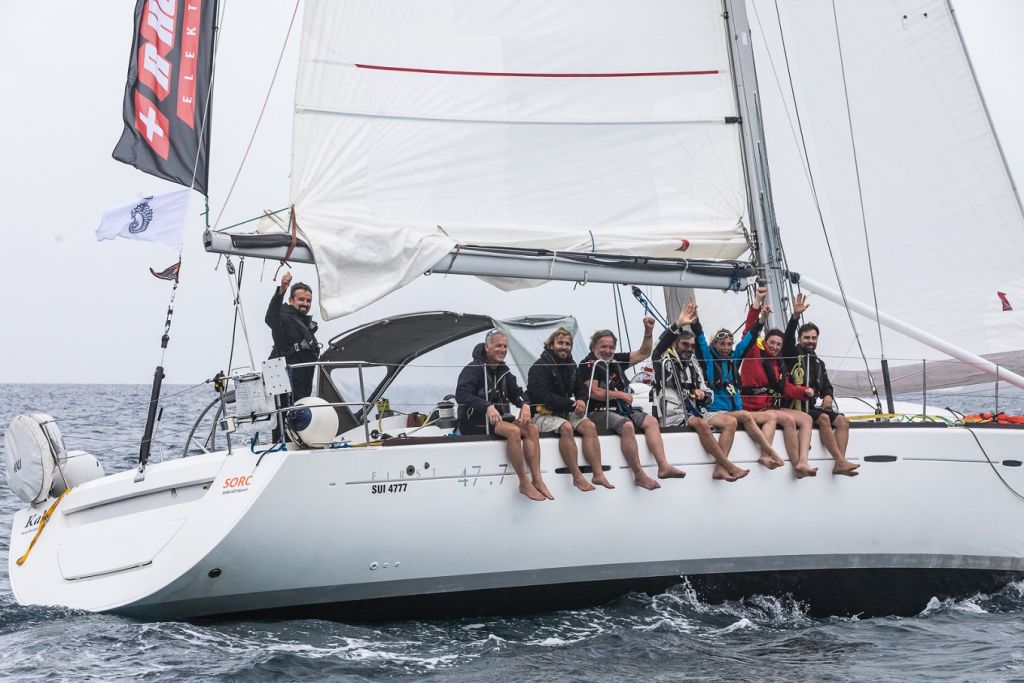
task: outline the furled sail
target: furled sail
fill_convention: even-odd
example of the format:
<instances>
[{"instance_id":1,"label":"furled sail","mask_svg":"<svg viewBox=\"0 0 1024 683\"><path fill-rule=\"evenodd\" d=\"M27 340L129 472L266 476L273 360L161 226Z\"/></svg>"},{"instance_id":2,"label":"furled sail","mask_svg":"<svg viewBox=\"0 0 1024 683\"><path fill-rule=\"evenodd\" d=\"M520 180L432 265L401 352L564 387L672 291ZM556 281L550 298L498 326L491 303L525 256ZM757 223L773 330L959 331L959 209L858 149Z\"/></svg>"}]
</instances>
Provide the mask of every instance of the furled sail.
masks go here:
<instances>
[{"instance_id":1,"label":"furled sail","mask_svg":"<svg viewBox=\"0 0 1024 683\"><path fill-rule=\"evenodd\" d=\"M790 268L837 290L838 284L821 224L811 204L806 175L797 158L799 114L831 248L847 296L874 307L854 156L847 121L848 103L880 311L1015 370L1024 367L1024 216L947 1L941 0L894 0L889 2L819 3L791 0L754 2L764 39L758 54L759 79L768 127L775 202ZM806 317L823 327L821 348L838 370L864 370L845 310L816 295ZM907 366L895 373L906 389L921 375L921 359L943 357L924 345L883 329L884 351L894 364ZM864 350L876 368L882 351L874 322L854 314ZM942 385L978 380L977 371L949 361L941 367ZM864 391L867 385L849 375L849 385ZM789 111L782 110L778 84L782 84ZM796 108L789 98L788 76L792 76ZM938 367L927 383L934 388L940 375ZM778 31L781 23L785 52Z\"/></svg>"},{"instance_id":2,"label":"furled sail","mask_svg":"<svg viewBox=\"0 0 1024 683\"><path fill-rule=\"evenodd\" d=\"M429 270L459 244L682 258L735 259L748 249L745 233L747 203L725 23L720 0L650 0L639 6L612 0L505 0L485 3L462 0L307 1L295 105L292 190L298 225L318 264L322 312L328 319L359 309Z\"/></svg>"}]
</instances>

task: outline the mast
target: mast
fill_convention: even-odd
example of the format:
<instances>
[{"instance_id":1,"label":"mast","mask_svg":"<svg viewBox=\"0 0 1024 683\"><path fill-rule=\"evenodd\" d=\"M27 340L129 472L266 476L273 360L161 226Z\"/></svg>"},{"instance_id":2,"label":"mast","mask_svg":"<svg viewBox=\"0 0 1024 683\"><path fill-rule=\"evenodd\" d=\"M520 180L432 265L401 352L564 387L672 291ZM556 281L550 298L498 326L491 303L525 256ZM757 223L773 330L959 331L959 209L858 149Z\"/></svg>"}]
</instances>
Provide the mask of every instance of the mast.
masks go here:
<instances>
[{"instance_id":1,"label":"mast","mask_svg":"<svg viewBox=\"0 0 1024 683\"><path fill-rule=\"evenodd\" d=\"M751 35L746 9L745 0L723 0L724 14L729 33L730 57L734 79L740 123L744 169L748 191L748 213L754 229L756 258L759 265L759 277L765 280L769 289L767 301L773 312L769 320L770 327L783 327L789 311L788 285L786 279L781 242L773 204Z\"/></svg>"}]
</instances>

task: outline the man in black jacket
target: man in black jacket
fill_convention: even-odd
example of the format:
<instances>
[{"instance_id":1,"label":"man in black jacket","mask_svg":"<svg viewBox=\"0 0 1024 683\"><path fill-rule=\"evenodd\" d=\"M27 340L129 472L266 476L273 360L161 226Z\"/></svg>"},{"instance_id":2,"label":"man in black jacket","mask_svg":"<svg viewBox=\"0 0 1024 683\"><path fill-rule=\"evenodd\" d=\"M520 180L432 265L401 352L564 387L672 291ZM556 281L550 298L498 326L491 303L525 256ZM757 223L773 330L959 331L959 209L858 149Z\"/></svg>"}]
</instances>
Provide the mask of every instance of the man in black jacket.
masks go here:
<instances>
[{"instance_id":1,"label":"man in black jacket","mask_svg":"<svg viewBox=\"0 0 1024 683\"><path fill-rule=\"evenodd\" d=\"M794 385L809 387L814 390L812 397L793 406L797 409L802 409L810 415L818 427L822 444L835 460L833 473L852 477L858 474L859 463L852 463L845 458L849 437L849 422L846 416L834 409L833 389L823 362L815 353L819 335L819 328L811 322L798 327L800 317L809 307L806 295L798 294L794 300L793 312L787 327L782 352L789 369L790 379ZM820 406L815 404L820 397Z\"/></svg>"},{"instance_id":2,"label":"man in black jacket","mask_svg":"<svg viewBox=\"0 0 1024 683\"><path fill-rule=\"evenodd\" d=\"M314 362L318 359L320 346L315 337L317 326L309 314L312 301L312 291L310 286L300 282L292 286L290 296L287 303L283 302L284 294L293 280L290 272L285 274L270 301L265 318L266 324L271 328L274 345L270 358L284 357L289 366L299 363ZM293 399L297 400L311 395L315 367L289 368L291 379Z\"/></svg>"},{"instance_id":3,"label":"man in black jacket","mask_svg":"<svg viewBox=\"0 0 1024 683\"><path fill-rule=\"evenodd\" d=\"M531 421L531 408L509 367L504 362L508 349L508 338L504 332L494 329L487 333L485 342L476 346L473 353L473 361L461 371L455 393L458 404L458 426L462 435L494 434L506 440L507 457L518 477L520 493L535 501L554 499L542 478L540 463L539 430ZM512 404L520 408L518 416L511 415Z\"/></svg>"},{"instance_id":4,"label":"man in black jacket","mask_svg":"<svg viewBox=\"0 0 1024 683\"><path fill-rule=\"evenodd\" d=\"M634 351L616 353L617 338L611 330L600 330L591 335L590 352L578 366L579 377L589 397L588 416L598 424L604 425L619 434L622 453L634 476L634 484L648 490L660 489L660 484L645 472L640 461L636 434L638 430L643 432L647 446L657 465L658 479L685 477L684 471L671 465L666 458L664 445L657 419L632 405L633 395L625 375L627 368L649 357L653 346L654 317L646 316L643 320L645 332L641 346Z\"/></svg>"},{"instance_id":5,"label":"man in black jacket","mask_svg":"<svg viewBox=\"0 0 1024 683\"><path fill-rule=\"evenodd\" d=\"M596 484L609 488L614 488L603 472L601 461L600 445L595 424L586 417L586 401L581 398L586 394L578 380L576 364L572 358L573 338L569 329L562 327L554 331L544 343L544 351L529 371L527 389L534 411L533 423L542 432L558 433L560 453L573 479L573 484L582 491L594 490ZM581 435L583 454L592 471L592 483L587 481L580 470L574 432Z\"/></svg>"}]
</instances>

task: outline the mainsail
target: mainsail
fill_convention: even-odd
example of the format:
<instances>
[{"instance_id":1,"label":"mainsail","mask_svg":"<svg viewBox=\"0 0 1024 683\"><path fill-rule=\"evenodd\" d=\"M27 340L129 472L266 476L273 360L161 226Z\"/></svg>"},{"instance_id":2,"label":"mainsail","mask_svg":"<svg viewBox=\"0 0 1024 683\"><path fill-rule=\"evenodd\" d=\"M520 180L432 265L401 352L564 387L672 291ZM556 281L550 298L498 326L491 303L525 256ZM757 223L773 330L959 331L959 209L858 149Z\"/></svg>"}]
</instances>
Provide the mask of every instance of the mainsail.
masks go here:
<instances>
[{"instance_id":1,"label":"mainsail","mask_svg":"<svg viewBox=\"0 0 1024 683\"><path fill-rule=\"evenodd\" d=\"M358 309L420 276L461 244L681 258L735 259L747 252L747 202L726 27L720 0L650 0L640 10L617 1L524 0L482 3L459 0L307 2L295 105L292 192L298 225L318 264L322 312L330 318Z\"/></svg>"}]
</instances>

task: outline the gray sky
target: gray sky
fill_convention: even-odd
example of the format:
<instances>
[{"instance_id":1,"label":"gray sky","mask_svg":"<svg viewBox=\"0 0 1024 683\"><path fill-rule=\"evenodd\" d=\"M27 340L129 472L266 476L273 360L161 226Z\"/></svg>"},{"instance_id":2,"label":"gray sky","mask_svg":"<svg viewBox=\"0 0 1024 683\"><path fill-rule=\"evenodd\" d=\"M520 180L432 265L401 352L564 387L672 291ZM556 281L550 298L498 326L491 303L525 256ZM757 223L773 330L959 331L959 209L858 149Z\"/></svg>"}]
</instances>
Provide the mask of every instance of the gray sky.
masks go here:
<instances>
[{"instance_id":1,"label":"gray sky","mask_svg":"<svg viewBox=\"0 0 1024 683\"><path fill-rule=\"evenodd\" d=\"M104 208L177 187L112 160L110 153L122 130L121 105L131 37L134 0L108 0L96 3L44 3L4 0L0 6L0 88L6 99L0 118L0 183L5 229L0 285L6 315L0 342L0 382L46 382L147 383L160 356L159 345L170 286L146 272L173 264L177 255L163 247L132 241L97 242L93 234ZM270 105L239 181L225 208L225 200L258 116L294 5L284 0L226 1L214 99L210 189L212 217L224 210L221 226L287 205L292 92L299 31L298 20ZM574 292L572 283L551 283L537 290L506 294L470 277L424 278L357 314L323 324L321 340L369 320L409 311L443 309L507 316L543 312L576 314L584 330L614 324L609 286L591 286ZM202 250L201 196L194 194L170 347L165 362L169 383L192 383L211 376L226 365L232 320L231 297L223 270L213 272L217 259ZM1015 177L1024 179L1024 48L1017 34L1024 21L1024 0L963 0L955 3L965 39ZM269 335L262 321L276 264L249 263L243 297L257 361L269 353ZM640 333L640 309L627 300L634 340ZM311 267L297 267L295 277L313 283L316 277Z\"/></svg>"}]
</instances>

